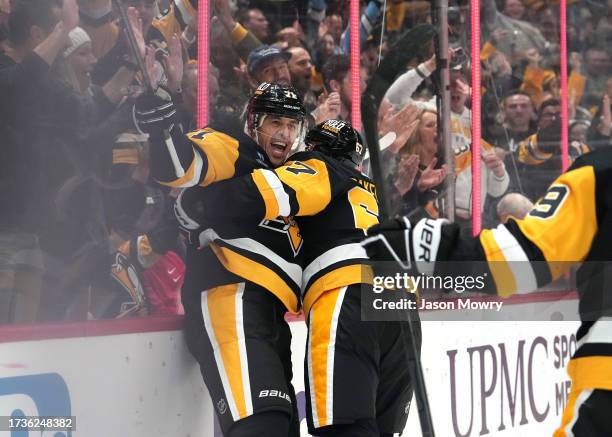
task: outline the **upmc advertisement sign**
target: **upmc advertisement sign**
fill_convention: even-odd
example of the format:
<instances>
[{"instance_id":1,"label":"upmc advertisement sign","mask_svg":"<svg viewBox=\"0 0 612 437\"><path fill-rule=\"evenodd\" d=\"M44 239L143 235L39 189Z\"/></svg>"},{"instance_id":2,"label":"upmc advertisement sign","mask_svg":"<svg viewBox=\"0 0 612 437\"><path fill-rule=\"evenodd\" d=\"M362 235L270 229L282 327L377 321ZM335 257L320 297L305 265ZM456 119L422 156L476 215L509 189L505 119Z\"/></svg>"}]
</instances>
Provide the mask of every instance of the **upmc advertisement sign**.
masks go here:
<instances>
[{"instance_id":1,"label":"upmc advertisement sign","mask_svg":"<svg viewBox=\"0 0 612 437\"><path fill-rule=\"evenodd\" d=\"M575 332L578 322L423 322L423 361L436 431L439 435L460 437L483 436L541 436L550 435L558 424L571 386L566 373L566 365L575 348ZM410 415L409 430L418 429L416 409Z\"/></svg>"},{"instance_id":2,"label":"upmc advertisement sign","mask_svg":"<svg viewBox=\"0 0 612 437\"><path fill-rule=\"evenodd\" d=\"M505 321L474 321L474 315L462 310L421 312L423 337L422 360L436 435L444 437L466 437L485 436L518 437L551 436L558 425L571 387L566 371L567 364L576 347L575 333L580 324L577 320L577 300L552 294L549 301L544 294L506 300ZM303 391L303 357L306 332L304 322L292 322L294 365L294 382L297 392ZM420 436L420 429L416 405L414 399L404 436ZM511 321L535 316L552 320L545 322ZM493 317L490 312L482 312L482 318ZM307 436L306 425L302 421L302 433ZM551 321L561 319L574 321Z\"/></svg>"},{"instance_id":3,"label":"upmc advertisement sign","mask_svg":"<svg viewBox=\"0 0 612 437\"><path fill-rule=\"evenodd\" d=\"M0 437L175 437L179 436L210 437L215 435L213 407L203 385L198 366L187 351L180 330L180 320L155 322L147 319L134 319L121 322L101 322L74 324L57 332L37 330L30 334L22 329L15 337L13 328L0 327L0 416L75 416L75 431L11 432L0 429ZM576 322L438 321L450 315L439 312L423 312L423 318L437 319L423 322L422 360L437 435L445 437L498 436L550 436L558 424L570 387L565 368L575 345ZM291 322L293 335L294 383L300 399L300 416L304 417L303 361L306 332L304 321ZM417 410L414 402L404 435L420 435ZM517 314L533 309L533 302L512 305ZM554 309L561 315L568 315L576 301L566 301L568 308ZM302 434L306 436L306 423L302 420Z\"/></svg>"},{"instance_id":4,"label":"upmc advertisement sign","mask_svg":"<svg viewBox=\"0 0 612 437\"><path fill-rule=\"evenodd\" d=\"M579 322L510 322L424 321L422 326L423 336L422 360L436 434L445 437L501 436L516 437L550 436L560 423L570 386L566 371L567 362L575 349L575 333ZM294 383L297 393L304 390L302 361L306 331L303 321L292 324L294 354ZM403 435L412 436L421 435L416 404L413 400L408 423ZM302 434L307 435L305 421L302 421Z\"/></svg>"}]
</instances>

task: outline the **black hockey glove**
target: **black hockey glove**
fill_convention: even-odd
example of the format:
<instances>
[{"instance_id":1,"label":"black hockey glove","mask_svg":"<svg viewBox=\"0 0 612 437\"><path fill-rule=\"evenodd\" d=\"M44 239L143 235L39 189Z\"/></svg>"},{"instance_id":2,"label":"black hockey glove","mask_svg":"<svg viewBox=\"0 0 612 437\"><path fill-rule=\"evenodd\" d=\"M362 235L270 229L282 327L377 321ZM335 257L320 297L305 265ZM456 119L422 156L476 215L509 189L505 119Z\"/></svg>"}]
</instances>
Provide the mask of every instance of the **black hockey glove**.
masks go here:
<instances>
[{"instance_id":1,"label":"black hockey glove","mask_svg":"<svg viewBox=\"0 0 612 437\"><path fill-rule=\"evenodd\" d=\"M438 257L440 247L444 245L443 230L444 225L449 224L448 220L442 219L421 219L413 228L407 217L400 217L383 222L368 229L368 237L360 243L365 248L370 259L374 261L396 261L403 270L417 269L420 273L433 274L435 263Z\"/></svg>"},{"instance_id":2,"label":"black hockey glove","mask_svg":"<svg viewBox=\"0 0 612 437\"><path fill-rule=\"evenodd\" d=\"M175 124L176 116L176 109L169 93L160 87L154 94L147 93L138 97L135 102L133 112L134 124L141 133L159 133L165 130L170 132Z\"/></svg>"}]
</instances>

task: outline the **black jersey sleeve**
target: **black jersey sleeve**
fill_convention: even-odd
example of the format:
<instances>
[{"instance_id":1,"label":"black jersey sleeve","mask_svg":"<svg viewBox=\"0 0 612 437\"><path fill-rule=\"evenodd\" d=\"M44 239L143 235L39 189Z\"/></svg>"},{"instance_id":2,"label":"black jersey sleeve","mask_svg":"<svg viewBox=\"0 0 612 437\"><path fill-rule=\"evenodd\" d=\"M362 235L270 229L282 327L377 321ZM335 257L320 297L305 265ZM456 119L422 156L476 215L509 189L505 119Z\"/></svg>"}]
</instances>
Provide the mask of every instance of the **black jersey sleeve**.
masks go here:
<instances>
[{"instance_id":1,"label":"black jersey sleeve","mask_svg":"<svg viewBox=\"0 0 612 437\"><path fill-rule=\"evenodd\" d=\"M445 247L437 261L486 261L495 283L498 294L505 297L515 293L532 291L560 277L573 265L583 261L589 256L594 242L599 233L601 217L607 214L609 199L606 188L609 183L610 165L604 163L593 154L588 154L579 158L569 170L554 181L526 217L520 220L512 219L496 228L483 230L477 238L455 233L452 237L446 236L441 240Z\"/></svg>"},{"instance_id":2,"label":"black jersey sleeve","mask_svg":"<svg viewBox=\"0 0 612 437\"><path fill-rule=\"evenodd\" d=\"M336 195L346 190L346 175L339 175L336 167L318 156L303 153L296 156L300 159L290 161L274 170L258 169L245 176L222 181L209 186L201 195L206 197L207 207L203 218L209 225L225 220L246 220L250 221L293 216L312 216L324 210Z\"/></svg>"}]
</instances>

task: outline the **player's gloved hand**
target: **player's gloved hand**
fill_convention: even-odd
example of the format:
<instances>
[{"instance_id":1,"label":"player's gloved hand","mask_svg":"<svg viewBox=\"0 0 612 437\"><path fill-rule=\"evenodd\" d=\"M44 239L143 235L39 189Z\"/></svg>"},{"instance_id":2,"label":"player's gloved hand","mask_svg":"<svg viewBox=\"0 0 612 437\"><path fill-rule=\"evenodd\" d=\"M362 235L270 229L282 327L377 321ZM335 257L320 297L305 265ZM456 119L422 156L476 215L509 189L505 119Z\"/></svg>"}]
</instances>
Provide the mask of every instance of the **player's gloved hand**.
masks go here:
<instances>
[{"instance_id":1,"label":"player's gloved hand","mask_svg":"<svg viewBox=\"0 0 612 437\"><path fill-rule=\"evenodd\" d=\"M203 232L209 227L206 222L205 217L205 206L202 200L197 194L202 188L197 187L193 187L182 190L176 200L174 207L175 216L179 225L179 230L189 245L204 246L210 243L210 240L204 243L199 240L203 237Z\"/></svg>"},{"instance_id":2,"label":"player's gloved hand","mask_svg":"<svg viewBox=\"0 0 612 437\"><path fill-rule=\"evenodd\" d=\"M171 131L175 123L176 109L172 101L170 94L160 86L155 93L146 93L138 97L134 105L133 112L134 124L141 133L157 133L166 130Z\"/></svg>"},{"instance_id":3,"label":"player's gloved hand","mask_svg":"<svg viewBox=\"0 0 612 437\"><path fill-rule=\"evenodd\" d=\"M443 226L449 223L446 219L421 219L413 228L406 216L385 221L368 229L368 237L360 243L365 248L369 258L375 261L396 261L402 269L408 270L416 267L420 273L432 274L442 240Z\"/></svg>"},{"instance_id":4,"label":"player's gloved hand","mask_svg":"<svg viewBox=\"0 0 612 437\"><path fill-rule=\"evenodd\" d=\"M395 261L404 269L410 269L413 258L412 249L410 242L412 227L410 221L405 217L397 217L372 226L367 231L368 237L360 243L366 250L368 257L375 261Z\"/></svg>"}]
</instances>

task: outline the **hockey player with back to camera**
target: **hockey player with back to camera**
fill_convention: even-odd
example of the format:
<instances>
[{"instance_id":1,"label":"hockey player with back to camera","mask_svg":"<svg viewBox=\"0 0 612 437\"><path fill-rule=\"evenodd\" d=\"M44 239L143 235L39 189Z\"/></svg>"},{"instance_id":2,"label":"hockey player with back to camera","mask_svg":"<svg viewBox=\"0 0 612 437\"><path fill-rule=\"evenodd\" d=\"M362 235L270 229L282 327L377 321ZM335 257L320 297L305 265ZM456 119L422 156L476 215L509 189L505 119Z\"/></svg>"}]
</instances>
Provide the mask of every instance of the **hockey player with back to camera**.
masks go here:
<instances>
[{"instance_id":1,"label":"hockey player with back to camera","mask_svg":"<svg viewBox=\"0 0 612 437\"><path fill-rule=\"evenodd\" d=\"M476 238L460 234L457 226L442 219L424 219L412 225L406 217L389 220L368 230L369 237L363 243L372 259L390 261L395 259L416 261L417 271L421 262L434 263L434 272L448 272L449 262L466 261L484 261L487 277L491 279L488 289L502 297L508 297L514 293L534 290L562 276L575 264L582 263L577 272L577 285L579 297L579 310L582 323L577 333L577 349L568 365L572 386L560 426L554 433L554 437L588 437L612 435L612 420L609 413L612 409L612 303L610 287L606 279L610 273L610 246L612 239L612 158L609 153L594 152L579 157L566 173L557 178L523 220L510 219L494 229L484 230ZM384 243L385 239L393 249L393 254Z\"/></svg>"},{"instance_id":2,"label":"hockey player with back to camera","mask_svg":"<svg viewBox=\"0 0 612 437\"><path fill-rule=\"evenodd\" d=\"M202 210L196 220L204 227L226 222L258 223L278 216L295 217L304 238L303 308L307 318L308 334L305 363L307 418L309 433L316 436L353 437L371 437L390 436L404 429L412 390L399 322L363 322L361 316L361 291L372 287L372 273L366 253L359 243L365 235L365 230L378 222L378 206L375 187L372 181L360 171L365 148L358 132L343 120L327 120L309 131L305 140L307 150L292 155L286 164L273 170L259 168L247 176L221 182L211 188L219 202L224 202L224 208ZM420 348L420 326L416 337Z\"/></svg>"},{"instance_id":3,"label":"hockey player with back to camera","mask_svg":"<svg viewBox=\"0 0 612 437\"><path fill-rule=\"evenodd\" d=\"M298 313L302 271L299 259L301 237L294 221L270 219L247 225L225 222L205 231L192 218L201 210L225 208L226 201L217 202L207 194L220 180L249 174L256 169L271 169L283 164L291 148L302 140L305 111L294 89L289 86L263 83L255 91L249 101L244 132L222 132L209 127L186 133L178 121L173 102L163 90L139 98L134 109L134 117L138 127L149 135L152 176L165 186L184 188L175 205L175 213L187 241L186 275L181 298L185 309L185 333L188 347L199 363L225 437L299 437L299 426L295 393L291 384L292 372L289 326L284 319L285 312ZM236 207L247 212L250 206L246 203ZM202 239L214 242L202 248Z\"/></svg>"}]
</instances>

